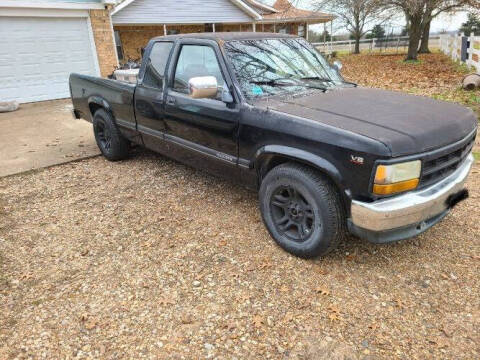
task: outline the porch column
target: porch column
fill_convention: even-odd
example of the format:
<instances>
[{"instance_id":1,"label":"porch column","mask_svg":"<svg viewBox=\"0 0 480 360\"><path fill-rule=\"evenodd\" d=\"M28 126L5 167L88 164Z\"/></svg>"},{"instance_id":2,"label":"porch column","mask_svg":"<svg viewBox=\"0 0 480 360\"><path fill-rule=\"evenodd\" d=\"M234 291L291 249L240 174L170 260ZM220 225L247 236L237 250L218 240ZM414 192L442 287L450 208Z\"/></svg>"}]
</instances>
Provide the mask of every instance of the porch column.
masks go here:
<instances>
[{"instance_id":1,"label":"porch column","mask_svg":"<svg viewBox=\"0 0 480 360\"><path fill-rule=\"evenodd\" d=\"M309 23L306 23L305 29L306 33L306 39L308 42L309 36Z\"/></svg>"},{"instance_id":2,"label":"porch column","mask_svg":"<svg viewBox=\"0 0 480 360\"><path fill-rule=\"evenodd\" d=\"M330 43L330 51L333 51L333 18L331 21L331 27L330 38L331 36Z\"/></svg>"},{"instance_id":3,"label":"porch column","mask_svg":"<svg viewBox=\"0 0 480 360\"><path fill-rule=\"evenodd\" d=\"M166 37L167 33L167 28L166 24L163 25L164 30L164 34Z\"/></svg>"},{"instance_id":4,"label":"porch column","mask_svg":"<svg viewBox=\"0 0 480 360\"><path fill-rule=\"evenodd\" d=\"M262 32L265 32L265 26L264 25L266 24L262 23Z\"/></svg>"},{"instance_id":5,"label":"porch column","mask_svg":"<svg viewBox=\"0 0 480 360\"><path fill-rule=\"evenodd\" d=\"M326 35L327 29L326 23L324 23L324 33L323 35L324 51L327 52Z\"/></svg>"},{"instance_id":6,"label":"porch column","mask_svg":"<svg viewBox=\"0 0 480 360\"><path fill-rule=\"evenodd\" d=\"M215 27L215 23L212 24L212 30L214 34L216 31Z\"/></svg>"},{"instance_id":7,"label":"porch column","mask_svg":"<svg viewBox=\"0 0 480 360\"><path fill-rule=\"evenodd\" d=\"M253 32L256 32L256 23L252 23L252 26Z\"/></svg>"},{"instance_id":8,"label":"porch column","mask_svg":"<svg viewBox=\"0 0 480 360\"><path fill-rule=\"evenodd\" d=\"M276 33L276 23L273 23L273 32Z\"/></svg>"}]
</instances>

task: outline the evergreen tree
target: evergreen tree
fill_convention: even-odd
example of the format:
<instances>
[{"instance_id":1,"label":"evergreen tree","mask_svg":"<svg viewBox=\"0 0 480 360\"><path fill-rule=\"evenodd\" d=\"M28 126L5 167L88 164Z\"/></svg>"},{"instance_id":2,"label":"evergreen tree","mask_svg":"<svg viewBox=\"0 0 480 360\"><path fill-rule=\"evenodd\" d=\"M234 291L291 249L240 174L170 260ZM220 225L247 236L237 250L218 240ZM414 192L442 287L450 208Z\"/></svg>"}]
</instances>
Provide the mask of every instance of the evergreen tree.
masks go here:
<instances>
[{"instance_id":1,"label":"evergreen tree","mask_svg":"<svg viewBox=\"0 0 480 360\"><path fill-rule=\"evenodd\" d=\"M331 37L330 33L326 30L322 32L320 36L320 40L322 43L325 39L328 43L329 42L331 41Z\"/></svg>"},{"instance_id":2,"label":"evergreen tree","mask_svg":"<svg viewBox=\"0 0 480 360\"><path fill-rule=\"evenodd\" d=\"M469 35L473 32L476 36L480 36L480 18L476 15L472 13L471 12L468 16L467 22L463 23L459 30L459 31L464 33L467 36L471 36Z\"/></svg>"},{"instance_id":3,"label":"evergreen tree","mask_svg":"<svg viewBox=\"0 0 480 360\"><path fill-rule=\"evenodd\" d=\"M371 32L366 35L367 39L378 38L378 39L386 37L385 36L385 32L384 28L380 25L375 25L371 31Z\"/></svg>"}]
</instances>

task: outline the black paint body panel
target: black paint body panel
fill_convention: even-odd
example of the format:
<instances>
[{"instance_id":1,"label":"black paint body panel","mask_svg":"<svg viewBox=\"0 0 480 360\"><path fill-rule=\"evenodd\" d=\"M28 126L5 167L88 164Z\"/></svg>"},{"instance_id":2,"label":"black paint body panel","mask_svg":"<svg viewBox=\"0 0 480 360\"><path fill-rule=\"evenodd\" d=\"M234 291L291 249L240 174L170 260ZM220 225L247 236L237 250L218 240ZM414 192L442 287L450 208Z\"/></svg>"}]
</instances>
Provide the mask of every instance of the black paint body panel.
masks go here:
<instances>
[{"instance_id":1,"label":"black paint body panel","mask_svg":"<svg viewBox=\"0 0 480 360\"><path fill-rule=\"evenodd\" d=\"M433 150L463 139L475 129L477 120L472 110L454 103L435 100L427 97L377 89L359 88L343 88L325 93L317 93L300 97L292 97L272 98L255 103L259 107L266 107L285 113L308 119L366 136L379 141L387 146L391 151L392 157L405 156Z\"/></svg>"},{"instance_id":2,"label":"black paint body panel","mask_svg":"<svg viewBox=\"0 0 480 360\"><path fill-rule=\"evenodd\" d=\"M276 97L255 101L244 98L229 64L223 54L222 43L230 38L245 37L262 38L259 34L225 35L217 35L168 36L152 39L146 48L144 58L148 58L149 52L156 41L175 41L167 66L163 89L147 88L142 82L146 65L142 63L137 86L116 81L75 74L70 77L71 94L74 108L81 117L91 121L93 112L99 106L111 112L123 134L133 142L193 166L233 180L253 188L258 186L258 175L278 156L312 165L330 177L342 195L348 212L350 200L374 201L377 197L371 194L372 173L378 161L401 161L402 157L434 150L458 140L476 129L476 119L472 112L460 106L412 96L379 90L355 88L342 88L324 93L284 98ZM172 90L172 80L176 59L182 44L201 44L215 49L226 83L235 101L230 104L208 99L193 99L186 95ZM364 159L361 163L352 161L352 157ZM275 37L276 33L262 36Z\"/></svg>"}]
</instances>

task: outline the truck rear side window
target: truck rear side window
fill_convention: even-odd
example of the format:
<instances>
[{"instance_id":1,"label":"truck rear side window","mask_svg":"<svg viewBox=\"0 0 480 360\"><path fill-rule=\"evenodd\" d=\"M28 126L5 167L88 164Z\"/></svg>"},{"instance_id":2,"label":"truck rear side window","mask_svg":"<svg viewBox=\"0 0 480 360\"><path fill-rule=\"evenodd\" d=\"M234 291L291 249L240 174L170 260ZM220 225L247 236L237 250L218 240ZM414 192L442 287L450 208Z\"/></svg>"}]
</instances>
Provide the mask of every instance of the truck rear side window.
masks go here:
<instances>
[{"instance_id":1,"label":"truck rear side window","mask_svg":"<svg viewBox=\"0 0 480 360\"><path fill-rule=\"evenodd\" d=\"M149 56L143 80L144 85L160 89L164 88L163 87L163 83L165 74L165 70L168 60L173 44L172 42L156 42L153 46Z\"/></svg>"}]
</instances>

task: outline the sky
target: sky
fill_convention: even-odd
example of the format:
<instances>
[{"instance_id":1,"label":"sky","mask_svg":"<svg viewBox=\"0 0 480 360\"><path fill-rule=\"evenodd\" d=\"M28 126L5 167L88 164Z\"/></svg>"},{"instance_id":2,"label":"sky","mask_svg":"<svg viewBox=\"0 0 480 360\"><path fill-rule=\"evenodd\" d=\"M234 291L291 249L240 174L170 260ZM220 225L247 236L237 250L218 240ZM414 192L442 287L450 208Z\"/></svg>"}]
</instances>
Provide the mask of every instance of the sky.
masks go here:
<instances>
[{"instance_id":1,"label":"sky","mask_svg":"<svg viewBox=\"0 0 480 360\"><path fill-rule=\"evenodd\" d=\"M443 30L448 30L446 31L454 30L458 30L462 23L466 22L467 18L467 12L460 12L453 15L446 14L442 14L437 17L432 23L431 31L435 32L439 32Z\"/></svg>"},{"instance_id":2,"label":"sky","mask_svg":"<svg viewBox=\"0 0 480 360\"><path fill-rule=\"evenodd\" d=\"M453 31L458 30L462 23L464 23L467 19L467 12L459 12L453 15L447 14L442 14L437 17L432 23L431 28L431 32L449 31ZM307 9L311 9L312 7L313 0L289 0L297 7ZM405 25L404 21L401 16L400 18L394 25L396 31L398 27L398 32ZM274 0L261 0L265 3L271 5L276 1ZM334 31L334 34L338 34L346 32L339 28ZM323 31L323 26L317 26L312 29L318 31ZM387 33L392 30L387 29Z\"/></svg>"}]
</instances>

